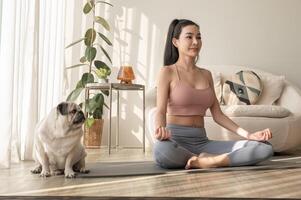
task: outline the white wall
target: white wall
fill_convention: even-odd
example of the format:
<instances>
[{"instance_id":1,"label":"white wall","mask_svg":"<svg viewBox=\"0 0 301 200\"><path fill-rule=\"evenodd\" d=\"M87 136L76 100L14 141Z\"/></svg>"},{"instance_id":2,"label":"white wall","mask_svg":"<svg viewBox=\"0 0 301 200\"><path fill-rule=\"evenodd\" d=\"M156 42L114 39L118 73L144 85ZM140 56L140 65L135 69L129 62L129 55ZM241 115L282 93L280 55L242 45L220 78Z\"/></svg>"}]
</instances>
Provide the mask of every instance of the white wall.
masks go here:
<instances>
[{"instance_id":1,"label":"white wall","mask_svg":"<svg viewBox=\"0 0 301 200\"><path fill-rule=\"evenodd\" d=\"M0 2L0 45L1 43L1 32L2 18L2 0Z\"/></svg>"},{"instance_id":2,"label":"white wall","mask_svg":"<svg viewBox=\"0 0 301 200\"><path fill-rule=\"evenodd\" d=\"M220 64L235 64L258 68L277 74L283 74L289 80L301 88L301 49L301 0L295 0L188 0L184 1L174 0L112 0L113 8L106 7L105 13L113 27L113 35L107 35L114 41L113 56L113 73L110 80L115 83L118 66L125 64L133 64L137 79L134 82L144 84L148 88L155 83L157 73L162 64L165 38L169 23L175 18L186 18L191 19L198 23L202 34L203 46L200 57L199 65ZM140 145L142 126L141 95L132 91L135 94L126 93L122 94L122 105L121 110L122 114L121 123L121 144L127 146ZM106 136L104 136L104 145L106 142Z\"/></svg>"}]
</instances>

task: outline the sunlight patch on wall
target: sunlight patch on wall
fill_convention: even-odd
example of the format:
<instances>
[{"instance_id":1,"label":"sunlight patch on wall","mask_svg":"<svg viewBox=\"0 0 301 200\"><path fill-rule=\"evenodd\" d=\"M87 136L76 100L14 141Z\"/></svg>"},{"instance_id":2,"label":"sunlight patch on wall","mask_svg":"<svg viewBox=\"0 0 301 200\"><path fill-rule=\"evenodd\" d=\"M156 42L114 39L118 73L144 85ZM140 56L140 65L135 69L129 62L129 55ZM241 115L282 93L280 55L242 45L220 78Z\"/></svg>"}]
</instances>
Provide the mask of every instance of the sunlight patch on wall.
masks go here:
<instances>
[{"instance_id":1,"label":"sunlight patch on wall","mask_svg":"<svg viewBox=\"0 0 301 200\"><path fill-rule=\"evenodd\" d=\"M133 15L134 11L132 8L128 8L128 9L123 8L125 15L125 20L123 26L124 27L121 32L121 38L129 44L127 46L123 46L121 49L122 61L121 59L122 64L129 64L131 59L132 37L133 23Z\"/></svg>"},{"instance_id":2,"label":"sunlight patch on wall","mask_svg":"<svg viewBox=\"0 0 301 200\"><path fill-rule=\"evenodd\" d=\"M141 37L138 41L138 47L137 64L136 62L137 68L137 77L136 77L138 82L144 82L144 78L146 73L146 69L149 57L149 19L142 13L141 12L140 19L140 27L139 34Z\"/></svg>"},{"instance_id":3,"label":"sunlight patch on wall","mask_svg":"<svg viewBox=\"0 0 301 200\"><path fill-rule=\"evenodd\" d=\"M139 126L139 127L138 131L132 131L132 135L134 135L138 141L142 144L143 144L143 133L142 135L143 131L142 126ZM148 145L148 142L147 143Z\"/></svg>"},{"instance_id":4,"label":"sunlight patch on wall","mask_svg":"<svg viewBox=\"0 0 301 200\"><path fill-rule=\"evenodd\" d=\"M131 105L128 101L129 91L127 92L120 92L119 106L120 118L125 120L126 119L129 117L129 113L127 113L127 111Z\"/></svg>"},{"instance_id":5,"label":"sunlight patch on wall","mask_svg":"<svg viewBox=\"0 0 301 200\"><path fill-rule=\"evenodd\" d=\"M149 62L149 66L147 66L147 70L148 70L146 74L148 74L151 76L146 76L147 80L145 80L146 84L146 86L152 86L152 87L156 85L156 78L157 72L156 72L159 66L155 66L157 65L155 64L157 59L164 59L156 57L158 49L161 48L156 41L160 40L159 39L160 32L156 24L152 24L152 28L150 48L149 58L150 56Z\"/></svg>"},{"instance_id":6,"label":"sunlight patch on wall","mask_svg":"<svg viewBox=\"0 0 301 200\"><path fill-rule=\"evenodd\" d=\"M143 105L139 106L134 105L133 113L137 115L138 117L142 119L143 115L143 112L141 108L142 106Z\"/></svg>"}]
</instances>

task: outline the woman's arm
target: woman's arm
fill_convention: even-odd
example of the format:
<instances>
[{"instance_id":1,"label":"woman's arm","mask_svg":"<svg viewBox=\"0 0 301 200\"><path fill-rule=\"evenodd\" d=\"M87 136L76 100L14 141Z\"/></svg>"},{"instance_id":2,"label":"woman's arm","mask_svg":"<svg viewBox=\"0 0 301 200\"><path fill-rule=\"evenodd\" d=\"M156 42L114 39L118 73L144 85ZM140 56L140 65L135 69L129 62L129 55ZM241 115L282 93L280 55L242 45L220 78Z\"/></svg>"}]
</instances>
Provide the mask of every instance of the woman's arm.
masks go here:
<instances>
[{"instance_id":1,"label":"woman's arm","mask_svg":"<svg viewBox=\"0 0 301 200\"><path fill-rule=\"evenodd\" d=\"M170 135L169 131L165 129L166 123L167 102L168 100L169 90L171 79L171 75L172 73L169 67L162 67L159 72L159 74L157 82L157 112L155 118L155 136L156 138L162 140L167 139L171 136Z\"/></svg>"},{"instance_id":2,"label":"woman's arm","mask_svg":"<svg viewBox=\"0 0 301 200\"><path fill-rule=\"evenodd\" d=\"M240 127L227 116L221 111L219 103L216 97L214 89L214 85L211 73L209 71L209 76L208 76L210 84L211 89L212 88L214 95L214 102L210 108L211 113L214 120L217 123L228 130L237 134L247 139L254 140L259 140L259 141L263 140L267 140L271 138L272 134L270 130L266 129L252 133L250 133L246 130Z\"/></svg>"},{"instance_id":3,"label":"woman's arm","mask_svg":"<svg viewBox=\"0 0 301 200\"><path fill-rule=\"evenodd\" d=\"M243 137L248 139L250 134L249 132L244 129L240 127L228 117L221 111L219 103L216 97L215 98L213 105L210 108L210 110L212 114L213 120L218 124L232 132L233 132Z\"/></svg>"},{"instance_id":4,"label":"woman's arm","mask_svg":"<svg viewBox=\"0 0 301 200\"><path fill-rule=\"evenodd\" d=\"M250 135L250 133L244 129L240 127L228 117L222 112L219 106L217 99L216 99L213 105L210 109L213 118L215 122L232 132L233 132L243 137L248 139Z\"/></svg>"}]
</instances>

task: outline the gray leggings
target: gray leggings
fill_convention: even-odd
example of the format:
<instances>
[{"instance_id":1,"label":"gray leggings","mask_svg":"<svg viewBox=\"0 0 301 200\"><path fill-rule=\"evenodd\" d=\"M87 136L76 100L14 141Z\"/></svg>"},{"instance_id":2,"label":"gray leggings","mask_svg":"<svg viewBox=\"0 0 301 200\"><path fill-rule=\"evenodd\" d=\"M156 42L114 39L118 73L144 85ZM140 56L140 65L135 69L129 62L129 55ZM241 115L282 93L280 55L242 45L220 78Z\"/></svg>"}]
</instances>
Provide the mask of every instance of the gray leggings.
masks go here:
<instances>
[{"instance_id":1,"label":"gray leggings","mask_svg":"<svg viewBox=\"0 0 301 200\"><path fill-rule=\"evenodd\" d=\"M167 127L171 132L171 139L163 141L156 141L154 148L154 156L156 163L160 166L164 168L184 168L188 160L194 155L198 155L203 152L214 154L222 154L227 153L229 157L230 161L230 166L236 166L253 165L265 160L269 158L273 155L273 149L271 145L267 142L262 142L246 140L232 141L216 141L208 139L204 128L196 128L187 126L183 126L171 124L168 124Z\"/></svg>"}]
</instances>

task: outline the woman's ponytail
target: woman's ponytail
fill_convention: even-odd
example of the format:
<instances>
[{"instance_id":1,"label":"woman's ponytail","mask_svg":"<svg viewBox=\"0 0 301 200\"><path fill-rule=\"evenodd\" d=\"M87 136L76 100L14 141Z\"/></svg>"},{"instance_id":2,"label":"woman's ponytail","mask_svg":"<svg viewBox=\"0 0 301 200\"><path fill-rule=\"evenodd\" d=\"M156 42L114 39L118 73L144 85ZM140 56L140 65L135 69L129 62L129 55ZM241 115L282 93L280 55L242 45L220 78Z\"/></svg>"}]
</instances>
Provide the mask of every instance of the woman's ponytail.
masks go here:
<instances>
[{"instance_id":1,"label":"woman's ponytail","mask_svg":"<svg viewBox=\"0 0 301 200\"><path fill-rule=\"evenodd\" d=\"M179 20L178 19L174 19L171 23L169 27L167 37L165 46L164 59L164 65L170 65L176 62L178 58L178 49L173 45L172 40L174 36L174 31L176 26L179 22Z\"/></svg>"}]
</instances>

